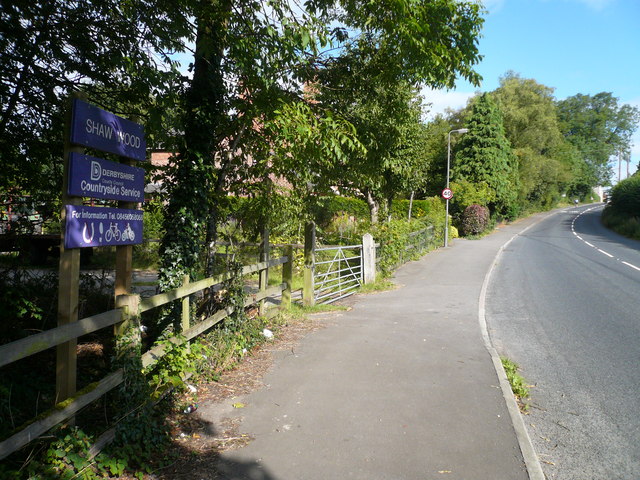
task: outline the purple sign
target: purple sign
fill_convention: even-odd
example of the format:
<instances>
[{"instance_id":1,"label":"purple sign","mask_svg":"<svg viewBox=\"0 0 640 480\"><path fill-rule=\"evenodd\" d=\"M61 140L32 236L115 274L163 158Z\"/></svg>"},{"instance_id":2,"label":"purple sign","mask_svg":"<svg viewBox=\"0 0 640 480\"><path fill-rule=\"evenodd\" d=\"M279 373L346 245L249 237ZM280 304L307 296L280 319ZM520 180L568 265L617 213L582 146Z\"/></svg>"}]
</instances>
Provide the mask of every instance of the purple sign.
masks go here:
<instances>
[{"instance_id":1,"label":"purple sign","mask_svg":"<svg viewBox=\"0 0 640 480\"><path fill-rule=\"evenodd\" d=\"M143 223L143 212L139 210L66 205L66 224L65 245L66 249L101 246L112 246L138 244L142 243Z\"/></svg>"},{"instance_id":2,"label":"purple sign","mask_svg":"<svg viewBox=\"0 0 640 480\"><path fill-rule=\"evenodd\" d=\"M146 143L143 126L123 118L75 98L73 108L71 138L72 143L97 149L103 151L142 161L146 159Z\"/></svg>"},{"instance_id":3,"label":"purple sign","mask_svg":"<svg viewBox=\"0 0 640 480\"><path fill-rule=\"evenodd\" d=\"M68 194L75 196L134 202L142 202L144 198L144 169L117 163L102 159L72 152L69 159L69 183Z\"/></svg>"}]
</instances>

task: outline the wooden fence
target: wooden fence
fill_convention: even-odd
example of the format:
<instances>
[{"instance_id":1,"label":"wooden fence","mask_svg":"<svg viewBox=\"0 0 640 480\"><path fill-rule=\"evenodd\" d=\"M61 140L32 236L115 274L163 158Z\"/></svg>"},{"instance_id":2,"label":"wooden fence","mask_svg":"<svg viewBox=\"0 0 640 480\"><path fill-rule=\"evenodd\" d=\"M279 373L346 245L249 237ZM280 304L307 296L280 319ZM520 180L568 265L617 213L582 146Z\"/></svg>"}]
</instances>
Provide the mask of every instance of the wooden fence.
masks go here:
<instances>
[{"instance_id":1,"label":"wooden fence","mask_svg":"<svg viewBox=\"0 0 640 480\"><path fill-rule=\"evenodd\" d=\"M0 367L12 363L82 336L113 325L117 334L125 330L124 326L131 323L136 326L142 313L168 304L175 301L181 301L182 311L182 329L180 337L174 337L169 340L177 346L202 334L231 314L233 309L221 310L192 326L189 324L190 314L190 296L224 282L233 276L229 273L190 283L186 277L183 286L174 290L147 298L142 298L135 294L121 295L116 298L116 309L95 315L0 346ZM65 401L58 404L22 429L0 443L0 459L4 458L19 449L57 425L70 419L83 408L95 401L125 381L123 369L118 369L97 382L88 386ZM260 290L248 297L245 307L261 303L265 298L282 294L281 307L287 308L290 304L293 270L292 266L293 252L291 247L285 247L285 256L278 258L264 261L241 268L241 276L257 272L260 276ZM143 368L150 366L159 360L165 353L165 346L159 344L140 356ZM268 269L282 264L282 284L268 288ZM137 342L141 341L139 328L129 329L138 334Z\"/></svg>"},{"instance_id":2,"label":"wooden fence","mask_svg":"<svg viewBox=\"0 0 640 480\"><path fill-rule=\"evenodd\" d=\"M190 283L188 277L184 279L183 287L147 298L135 294L117 295L115 309L73 322L0 346L0 367L7 365L53 347L75 341L80 337L113 325L116 335L122 334L127 324L138 325L141 313L177 301L181 301L181 336L171 338L170 342L177 345L191 340L207 331L230 315L234 311L230 309L219 311L192 326L190 324L190 296L220 284L233 277L231 272ZM258 304L262 315L266 314L264 298L281 295L281 308L288 308L291 302L291 290L293 275L294 248L304 247L304 275L303 304L315 305L314 285L315 255L315 225L309 224L305 233L305 245L277 245L285 250L281 258L269 259L270 246L267 231L263 232L263 242L260 246L260 263L242 267L241 275L259 273L259 292L248 297L245 307ZM52 428L74 417L79 411L118 386L125 380L123 369L118 369L57 405L8 438L0 442L0 459L4 458L45 433ZM363 256L360 275L363 284L375 280L376 253L373 238L367 234L362 246ZM433 237L433 226L410 235L411 240L400 258L400 265L417 253L425 251ZM165 345L159 345L140 355L143 369L151 366L165 354ZM282 265L282 284L268 288L269 268ZM97 441L98 445L107 443L113 436L113 431ZM138 328L128 329L138 334L137 342L141 341ZM91 453L97 454L99 448Z\"/></svg>"},{"instance_id":3,"label":"wooden fence","mask_svg":"<svg viewBox=\"0 0 640 480\"><path fill-rule=\"evenodd\" d=\"M415 256L422 254L428 250L435 238L434 231L434 226L431 225L421 230L412 232L408 235L409 239L402 255L401 256L401 263L404 263Z\"/></svg>"}]
</instances>

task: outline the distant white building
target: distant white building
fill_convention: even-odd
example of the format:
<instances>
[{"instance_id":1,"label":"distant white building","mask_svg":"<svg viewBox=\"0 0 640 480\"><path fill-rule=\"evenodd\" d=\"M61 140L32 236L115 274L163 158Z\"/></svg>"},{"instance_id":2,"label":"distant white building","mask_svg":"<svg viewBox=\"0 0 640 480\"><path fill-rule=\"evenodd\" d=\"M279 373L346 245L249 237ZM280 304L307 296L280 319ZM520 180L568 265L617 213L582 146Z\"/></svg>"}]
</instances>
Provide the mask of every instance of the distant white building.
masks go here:
<instances>
[{"instance_id":1,"label":"distant white building","mask_svg":"<svg viewBox=\"0 0 640 480\"><path fill-rule=\"evenodd\" d=\"M596 186L598 187L593 187L593 192L599 197L600 201L602 201L604 197L603 197L605 192L604 187L600 186Z\"/></svg>"}]
</instances>

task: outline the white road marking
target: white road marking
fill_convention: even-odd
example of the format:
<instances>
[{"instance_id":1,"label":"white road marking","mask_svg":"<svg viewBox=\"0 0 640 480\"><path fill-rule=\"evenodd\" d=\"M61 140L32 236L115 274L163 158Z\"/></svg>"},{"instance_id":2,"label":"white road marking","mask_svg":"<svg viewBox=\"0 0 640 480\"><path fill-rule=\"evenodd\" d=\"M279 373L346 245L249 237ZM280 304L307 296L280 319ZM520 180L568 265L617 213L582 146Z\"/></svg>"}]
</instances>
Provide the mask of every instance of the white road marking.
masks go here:
<instances>
[{"instance_id":1,"label":"white road marking","mask_svg":"<svg viewBox=\"0 0 640 480\"><path fill-rule=\"evenodd\" d=\"M636 270L640 271L640 267L638 267L625 261L620 262Z\"/></svg>"},{"instance_id":2,"label":"white road marking","mask_svg":"<svg viewBox=\"0 0 640 480\"><path fill-rule=\"evenodd\" d=\"M590 247L594 248L594 249L610 258L615 258L615 260L621 263L638 271L640 271L640 267L627 262L615 257L611 254L601 249L587 241L582 238L575 230L575 223L578 218L585 213L600 207L591 207L580 212L568 211L568 213L578 213L578 215L572 220L571 227L572 232L577 238Z\"/></svg>"}]
</instances>

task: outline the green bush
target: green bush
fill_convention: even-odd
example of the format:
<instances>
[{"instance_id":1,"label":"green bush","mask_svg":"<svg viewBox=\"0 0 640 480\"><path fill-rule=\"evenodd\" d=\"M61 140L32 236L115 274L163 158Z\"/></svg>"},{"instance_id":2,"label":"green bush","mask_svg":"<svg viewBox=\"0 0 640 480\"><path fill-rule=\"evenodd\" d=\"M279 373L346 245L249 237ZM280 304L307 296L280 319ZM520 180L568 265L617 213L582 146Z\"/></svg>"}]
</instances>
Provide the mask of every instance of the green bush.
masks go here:
<instances>
[{"instance_id":1,"label":"green bush","mask_svg":"<svg viewBox=\"0 0 640 480\"><path fill-rule=\"evenodd\" d=\"M631 238L640 239L640 175L636 175L620 182L611 189L610 202L604 210L602 216L602 220L605 225L610 228L621 234Z\"/></svg>"},{"instance_id":2,"label":"green bush","mask_svg":"<svg viewBox=\"0 0 640 480\"><path fill-rule=\"evenodd\" d=\"M627 214L616 212L611 206L607 206L604 210L602 216L602 221L604 225L622 235L632 238L640 240L640 216L631 216Z\"/></svg>"},{"instance_id":3,"label":"green bush","mask_svg":"<svg viewBox=\"0 0 640 480\"><path fill-rule=\"evenodd\" d=\"M411 208L411 219L419 219L423 217L433 210L434 207L433 198L440 203L438 197L435 197L424 200L418 200L414 199ZM392 211L392 218L397 219L408 219L409 209L411 201L407 199L393 200L391 211Z\"/></svg>"},{"instance_id":4,"label":"green bush","mask_svg":"<svg viewBox=\"0 0 640 480\"><path fill-rule=\"evenodd\" d=\"M618 214L625 214L631 216L640 216L640 175L635 175L620 182L611 189L611 193L610 208Z\"/></svg>"},{"instance_id":5,"label":"green bush","mask_svg":"<svg viewBox=\"0 0 640 480\"><path fill-rule=\"evenodd\" d=\"M370 216L369 207L363 199L335 196L331 196L321 200L315 213L315 217L317 225L328 225L337 214L345 214L358 220L369 220ZM421 200L413 200L411 216L414 219L420 219L433 212L441 209L442 202L439 197L432 197ZM409 199L399 199L392 202L391 211L391 218L397 220L403 220L408 219L409 207L411 203Z\"/></svg>"},{"instance_id":6,"label":"green bush","mask_svg":"<svg viewBox=\"0 0 640 480\"><path fill-rule=\"evenodd\" d=\"M391 221L380 224L373 228L371 232L376 242L380 244L377 257L377 267L383 276L390 276L397 267L407 261L415 258L426 251L425 249L412 249L411 247L416 240L408 235L414 232L424 230L431 225L422 221L392 220ZM430 235L430 241L426 248L432 248L437 241L435 237Z\"/></svg>"},{"instance_id":7,"label":"green bush","mask_svg":"<svg viewBox=\"0 0 640 480\"><path fill-rule=\"evenodd\" d=\"M495 201L496 197L496 193L484 182L473 183L465 180L451 182L451 188L455 194L451 202L450 209L454 214L462 212L469 206L475 204L486 206Z\"/></svg>"},{"instance_id":8,"label":"green bush","mask_svg":"<svg viewBox=\"0 0 640 480\"><path fill-rule=\"evenodd\" d=\"M336 213L327 226L322 230L322 239L325 244L343 244L360 243L362 225L363 221L358 218L343 211ZM368 222L364 221L367 225Z\"/></svg>"},{"instance_id":9,"label":"green bush","mask_svg":"<svg viewBox=\"0 0 640 480\"><path fill-rule=\"evenodd\" d=\"M488 208L477 204L474 204L467 207L463 212L461 226L463 235L467 236L480 234L486 230L488 226L490 217Z\"/></svg>"},{"instance_id":10,"label":"green bush","mask_svg":"<svg viewBox=\"0 0 640 480\"><path fill-rule=\"evenodd\" d=\"M358 219L369 219L369 209L365 201L355 198L335 196L321 198L314 213L316 224L320 226L325 226L329 224L336 214L345 214L348 216L352 216Z\"/></svg>"}]
</instances>

